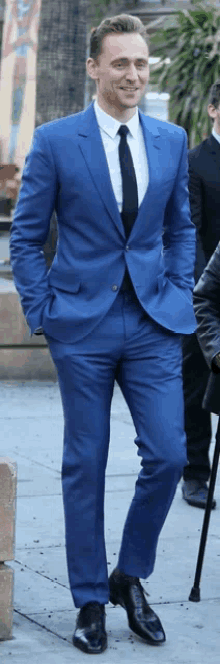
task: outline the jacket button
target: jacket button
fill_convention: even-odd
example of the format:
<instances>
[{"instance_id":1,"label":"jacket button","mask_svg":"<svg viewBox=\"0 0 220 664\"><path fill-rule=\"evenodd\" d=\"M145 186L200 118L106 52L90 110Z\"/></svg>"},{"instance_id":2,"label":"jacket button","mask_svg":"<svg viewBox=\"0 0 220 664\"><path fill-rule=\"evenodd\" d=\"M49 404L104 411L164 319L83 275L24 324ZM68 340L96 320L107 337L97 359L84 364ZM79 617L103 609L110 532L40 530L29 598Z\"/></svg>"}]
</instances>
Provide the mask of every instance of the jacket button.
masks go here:
<instances>
[{"instance_id":1,"label":"jacket button","mask_svg":"<svg viewBox=\"0 0 220 664\"><path fill-rule=\"evenodd\" d=\"M117 291L118 290L118 286L115 284L113 285L112 286L112 291Z\"/></svg>"},{"instance_id":2,"label":"jacket button","mask_svg":"<svg viewBox=\"0 0 220 664\"><path fill-rule=\"evenodd\" d=\"M126 245L126 251L129 251L130 250L130 246L128 245Z\"/></svg>"}]
</instances>

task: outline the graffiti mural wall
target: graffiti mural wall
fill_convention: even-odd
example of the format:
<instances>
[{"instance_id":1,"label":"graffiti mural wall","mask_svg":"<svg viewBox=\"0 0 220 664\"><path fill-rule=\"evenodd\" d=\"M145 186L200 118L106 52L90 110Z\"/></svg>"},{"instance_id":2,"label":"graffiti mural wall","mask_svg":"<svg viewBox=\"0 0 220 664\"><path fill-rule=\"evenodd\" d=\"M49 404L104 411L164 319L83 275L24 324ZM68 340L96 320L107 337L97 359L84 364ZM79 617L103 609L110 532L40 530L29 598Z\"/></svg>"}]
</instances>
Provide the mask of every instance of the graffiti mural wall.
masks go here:
<instances>
[{"instance_id":1,"label":"graffiti mural wall","mask_svg":"<svg viewBox=\"0 0 220 664\"><path fill-rule=\"evenodd\" d=\"M35 116L36 68L37 40L41 0L6 0L2 52L0 86L0 162L7 164L15 164L22 170L25 156L29 148L34 128Z\"/></svg>"}]
</instances>

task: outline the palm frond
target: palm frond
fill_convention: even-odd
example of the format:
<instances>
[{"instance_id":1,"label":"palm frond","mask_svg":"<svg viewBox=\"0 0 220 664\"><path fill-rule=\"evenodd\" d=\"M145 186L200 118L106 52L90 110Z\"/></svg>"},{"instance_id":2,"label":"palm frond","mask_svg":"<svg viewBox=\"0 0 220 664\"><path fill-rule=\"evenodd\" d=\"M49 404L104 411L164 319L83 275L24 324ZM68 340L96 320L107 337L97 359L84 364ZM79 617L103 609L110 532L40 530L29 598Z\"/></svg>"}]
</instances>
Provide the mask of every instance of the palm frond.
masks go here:
<instances>
[{"instance_id":1,"label":"palm frond","mask_svg":"<svg viewBox=\"0 0 220 664\"><path fill-rule=\"evenodd\" d=\"M154 47L154 56L162 59L152 69L151 81L159 87L160 92L170 92L170 119L185 128L188 135L190 148L203 139L210 130L210 123L207 112L207 101L210 87L220 75L220 10L215 7L210 7L199 1L191 10L185 9L178 12L175 18L176 24L175 28L166 27L160 28L152 39ZM164 53L167 53L167 44L169 44L170 64L164 60Z\"/></svg>"}]
</instances>

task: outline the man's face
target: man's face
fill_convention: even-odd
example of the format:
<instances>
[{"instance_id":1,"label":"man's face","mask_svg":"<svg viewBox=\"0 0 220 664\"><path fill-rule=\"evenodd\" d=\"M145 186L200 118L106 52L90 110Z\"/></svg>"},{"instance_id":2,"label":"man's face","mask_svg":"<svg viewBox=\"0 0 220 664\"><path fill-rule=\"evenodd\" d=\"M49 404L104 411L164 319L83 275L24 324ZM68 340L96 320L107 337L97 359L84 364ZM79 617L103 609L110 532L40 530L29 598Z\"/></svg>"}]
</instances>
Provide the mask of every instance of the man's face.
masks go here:
<instances>
[{"instance_id":1,"label":"man's face","mask_svg":"<svg viewBox=\"0 0 220 664\"><path fill-rule=\"evenodd\" d=\"M110 34L105 37L102 43L102 51L96 61L89 57L87 64L87 69L89 74L96 82L97 86L98 102L102 109L114 117L121 114L127 110L135 108L143 95L149 78L148 48L146 43L140 34L136 33L123 33L119 34Z\"/></svg>"},{"instance_id":2,"label":"man's face","mask_svg":"<svg viewBox=\"0 0 220 664\"><path fill-rule=\"evenodd\" d=\"M210 117L214 120L213 125L214 130L215 128L216 133L220 134L220 103L216 109L213 105L209 104L208 107L208 113Z\"/></svg>"}]
</instances>

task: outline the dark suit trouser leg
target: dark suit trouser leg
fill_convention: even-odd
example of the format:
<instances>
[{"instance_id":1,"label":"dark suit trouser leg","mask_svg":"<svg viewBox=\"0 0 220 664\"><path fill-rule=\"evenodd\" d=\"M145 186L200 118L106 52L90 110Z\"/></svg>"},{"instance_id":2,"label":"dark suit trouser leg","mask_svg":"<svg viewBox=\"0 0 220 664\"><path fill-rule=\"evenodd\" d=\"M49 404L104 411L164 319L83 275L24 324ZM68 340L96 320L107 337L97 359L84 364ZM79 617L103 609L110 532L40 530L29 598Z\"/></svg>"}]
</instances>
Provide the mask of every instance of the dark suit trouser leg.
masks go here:
<instances>
[{"instance_id":1,"label":"dark suit trouser leg","mask_svg":"<svg viewBox=\"0 0 220 664\"><path fill-rule=\"evenodd\" d=\"M183 338L183 379L185 410L185 428L187 440L187 452L188 464L184 469L183 476L185 480L193 479L208 481L210 473L209 450L211 439L211 418L209 413L202 408L202 402L209 375L209 370L199 345L196 334L192 334Z\"/></svg>"},{"instance_id":2,"label":"dark suit trouser leg","mask_svg":"<svg viewBox=\"0 0 220 664\"><path fill-rule=\"evenodd\" d=\"M152 572L159 534L171 503L186 460L185 435L183 428L183 404L181 370L181 343L179 337L162 329L147 317L138 303L129 296L120 293L106 317L88 337L76 344L60 344L48 339L57 369L64 410L65 428L62 476L66 531L67 560L71 589L76 607L95 600L105 604L108 600L108 572L105 553L103 508L105 470L108 452L110 407L115 377L120 385L132 413L137 433L136 442L141 459L142 469L136 484L135 493L125 526L119 560L120 568L129 574L145 578Z\"/></svg>"}]
</instances>

